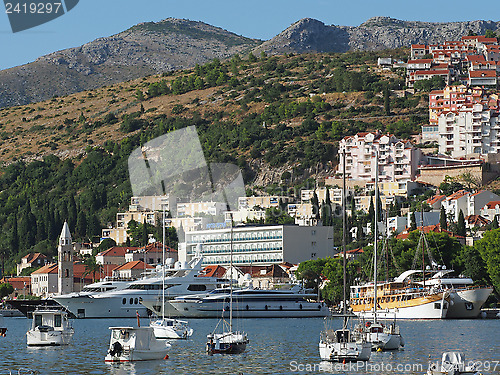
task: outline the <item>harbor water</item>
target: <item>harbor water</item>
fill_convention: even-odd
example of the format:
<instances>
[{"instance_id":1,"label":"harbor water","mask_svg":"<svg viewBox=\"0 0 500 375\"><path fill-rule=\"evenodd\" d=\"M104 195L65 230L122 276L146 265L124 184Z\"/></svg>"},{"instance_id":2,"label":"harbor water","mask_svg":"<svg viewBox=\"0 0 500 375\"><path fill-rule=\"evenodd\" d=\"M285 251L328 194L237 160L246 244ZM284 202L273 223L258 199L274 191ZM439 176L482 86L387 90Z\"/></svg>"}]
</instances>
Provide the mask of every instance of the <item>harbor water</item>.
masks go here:
<instances>
[{"instance_id":1,"label":"harbor water","mask_svg":"<svg viewBox=\"0 0 500 375\"><path fill-rule=\"evenodd\" d=\"M215 319L194 319L189 322L194 331L190 340L173 341L168 360L140 362L129 364L109 364L104 362L110 339L109 326L136 326L136 319L89 319L72 321L75 331L71 345L64 347L32 348L26 346L26 333L31 322L25 318L4 318L8 328L7 337L0 337L0 374L18 374L20 369L29 369L40 374L197 374L320 374L324 373L361 374L425 374L430 361L437 362L444 351L462 351L467 361L476 361L482 374L500 374L500 319L474 320L400 321L399 325L406 344L404 350L393 352L372 353L370 361L365 364L338 365L320 362L318 351L319 334L324 327L324 319L318 318L286 319L241 319L236 322L237 328L248 332L250 342L245 353L238 355L220 355L208 356L205 352L206 335L211 332L217 323ZM342 320L335 320L332 328L339 328ZM141 326L148 325L150 320L142 319ZM23 370L19 373L29 373Z\"/></svg>"}]
</instances>

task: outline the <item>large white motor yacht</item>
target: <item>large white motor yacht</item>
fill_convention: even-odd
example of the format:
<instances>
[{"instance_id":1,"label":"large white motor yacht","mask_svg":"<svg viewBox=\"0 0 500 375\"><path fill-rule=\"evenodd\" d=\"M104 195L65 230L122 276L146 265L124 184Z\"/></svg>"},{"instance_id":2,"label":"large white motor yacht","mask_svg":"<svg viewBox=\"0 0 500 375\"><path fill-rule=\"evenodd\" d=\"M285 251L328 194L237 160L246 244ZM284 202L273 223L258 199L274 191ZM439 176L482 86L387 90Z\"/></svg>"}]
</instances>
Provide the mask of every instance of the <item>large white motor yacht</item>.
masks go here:
<instances>
[{"instance_id":1,"label":"large white motor yacht","mask_svg":"<svg viewBox=\"0 0 500 375\"><path fill-rule=\"evenodd\" d=\"M314 301L318 298L316 294L306 292L298 285L289 290L275 290L241 289L233 291L233 299L232 310L235 317L261 318L284 317L326 317L329 313L329 309L324 303ZM228 288L227 289L215 290L207 294L192 295L178 297L170 301L170 304L181 314L186 317L202 318L220 318L223 314L227 317L229 313L229 309L230 297Z\"/></svg>"},{"instance_id":2,"label":"large white motor yacht","mask_svg":"<svg viewBox=\"0 0 500 375\"><path fill-rule=\"evenodd\" d=\"M130 318L136 316L136 312L142 317L148 317L151 313L140 301L151 301L160 300L161 307L161 291L163 284L165 288L165 295L171 298L182 295L198 293L212 290L224 284L225 280L212 277L199 277L203 258L196 257L188 263L176 262L173 268L166 268L164 283L161 276L152 276L131 282L125 289L93 294L75 295L65 295L53 297L57 302L79 318ZM172 308L165 315L175 315L177 311ZM160 268L156 273L160 275L164 272ZM160 311L152 311L156 314Z\"/></svg>"}]
</instances>

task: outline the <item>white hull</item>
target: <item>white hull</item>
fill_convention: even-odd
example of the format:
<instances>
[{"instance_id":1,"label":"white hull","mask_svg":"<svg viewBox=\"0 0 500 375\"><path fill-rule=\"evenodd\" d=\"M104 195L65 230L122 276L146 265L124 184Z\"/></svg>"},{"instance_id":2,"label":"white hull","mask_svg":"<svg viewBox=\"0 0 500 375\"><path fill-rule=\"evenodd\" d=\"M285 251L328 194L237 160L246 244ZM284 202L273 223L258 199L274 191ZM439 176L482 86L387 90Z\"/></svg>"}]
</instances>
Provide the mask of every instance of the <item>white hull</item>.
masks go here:
<instances>
[{"instance_id":1,"label":"white hull","mask_svg":"<svg viewBox=\"0 0 500 375\"><path fill-rule=\"evenodd\" d=\"M128 362L141 361L158 360L165 359L167 355L168 349L167 347L166 349L157 351L151 350L131 350L125 353L118 357L108 354L105 358L105 362Z\"/></svg>"},{"instance_id":2,"label":"white hull","mask_svg":"<svg viewBox=\"0 0 500 375\"><path fill-rule=\"evenodd\" d=\"M383 319L392 319L396 318L397 320L402 319L443 319L447 316L448 306L448 302L444 299L439 301L433 301L415 306L410 306L381 310L377 310L377 317ZM365 320L374 319L374 315L373 311L358 311L360 312L353 312L358 316L365 318Z\"/></svg>"},{"instance_id":3,"label":"white hull","mask_svg":"<svg viewBox=\"0 0 500 375\"><path fill-rule=\"evenodd\" d=\"M477 318L481 312L481 308L493 290L493 288L478 288L476 289L459 290L450 293L450 301L447 316L447 318L463 319L470 318Z\"/></svg>"},{"instance_id":4,"label":"white hull","mask_svg":"<svg viewBox=\"0 0 500 375\"><path fill-rule=\"evenodd\" d=\"M287 304L285 303L280 304L275 302L269 301L250 303L241 303L233 301L233 317L242 318L290 318L313 317L325 317L329 315L329 309L324 305L320 303ZM220 318L223 314L223 304L219 303L210 303L186 302L176 301L171 303L177 311L177 314L185 317L198 318ZM229 309L224 310L224 317L229 317Z\"/></svg>"},{"instance_id":5,"label":"white hull","mask_svg":"<svg viewBox=\"0 0 500 375\"><path fill-rule=\"evenodd\" d=\"M341 362L346 361L365 361L369 360L372 348L370 343L365 342L363 343L352 342L344 343L330 343L320 342L319 347L320 359L327 361Z\"/></svg>"},{"instance_id":6,"label":"white hull","mask_svg":"<svg viewBox=\"0 0 500 375\"><path fill-rule=\"evenodd\" d=\"M186 339L192 335L193 330L187 326L187 322L182 321L178 321L174 319L166 319L165 320L161 319L155 321L150 324L154 331L154 334L157 339Z\"/></svg>"},{"instance_id":7,"label":"white hull","mask_svg":"<svg viewBox=\"0 0 500 375\"><path fill-rule=\"evenodd\" d=\"M35 330L29 330L27 333L27 346L56 346L67 345L70 343L73 333L69 332L56 331L42 332Z\"/></svg>"},{"instance_id":8,"label":"white hull","mask_svg":"<svg viewBox=\"0 0 500 375\"><path fill-rule=\"evenodd\" d=\"M98 295L94 296L83 296L66 298L63 296L54 297L55 300L78 318L132 318L136 317L136 310L141 318L149 317L147 308L141 304L139 302L138 296L131 297L127 296L100 298ZM132 304L130 304L130 298L134 299ZM123 303L123 298L126 298L126 304ZM137 304L134 303L137 298Z\"/></svg>"},{"instance_id":9,"label":"white hull","mask_svg":"<svg viewBox=\"0 0 500 375\"><path fill-rule=\"evenodd\" d=\"M372 345L372 350L382 350L386 351L397 350L403 345L403 341L401 335L397 334L381 333L367 333L366 338L368 342Z\"/></svg>"}]
</instances>

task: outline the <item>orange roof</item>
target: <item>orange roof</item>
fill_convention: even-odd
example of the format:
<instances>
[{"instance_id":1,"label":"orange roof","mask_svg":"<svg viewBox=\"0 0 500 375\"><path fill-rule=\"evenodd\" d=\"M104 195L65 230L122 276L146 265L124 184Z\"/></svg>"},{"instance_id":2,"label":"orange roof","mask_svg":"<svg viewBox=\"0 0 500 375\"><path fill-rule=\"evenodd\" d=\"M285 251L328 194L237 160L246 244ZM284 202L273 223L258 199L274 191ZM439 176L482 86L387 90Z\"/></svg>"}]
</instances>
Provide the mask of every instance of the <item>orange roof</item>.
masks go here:
<instances>
[{"instance_id":1,"label":"orange roof","mask_svg":"<svg viewBox=\"0 0 500 375\"><path fill-rule=\"evenodd\" d=\"M141 270L148 269L152 269L156 268L152 266L143 262L139 260L137 261L128 262L120 266L116 267L113 271L126 270L135 270L139 269Z\"/></svg>"},{"instance_id":2,"label":"orange roof","mask_svg":"<svg viewBox=\"0 0 500 375\"><path fill-rule=\"evenodd\" d=\"M486 61L484 55L467 55L466 58L466 60L471 61L484 62Z\"/></svg>"},{"instance_id":3,"label":"orange roof","mask_svg":"<svg viewBox=\"0 0 500 375\"><path fill-rule=\"evenodd\" d=\"M478 226L483 226L489 224L490 221L483 217L479 215L470 215L465 217L465 221L469 223L469 225Z\"/></svg>"},{"instance_id":4,"label":"orange roof","mask_svg":"<svg viewBox=\"0 0 500 375\"><path fill-rule=\"evenodd\" d=\"M498 200L496 201L491 201L486 204L486 207L489 209L495 209L495 208L497 205L500 206L500 201Z\"/></svg>"},{"instance_id":5,"label":"orange roof","mask_svg":"<svg viewBox=\"0 0 500 375\"><path fill-rule=\"evenodd\" d=\"M415 64L428 63L432 63L433 61L433 59L413 59L415 60L410 60L409 59L408 64Z\"/></svg>"},{"instance_id":6,"label":"orange roof","mask_svg":"<svg viewBox=\"0 0 500 375\"><path fill-rule=\"evenodd\" d=\"M51 263L49 264L48 264L31 273L31 275L36 274L49 274L58 273L58 264L56 263Z\"/></svg>"},{"instance_id":7,"label":"orange roof","mask_svg":"<svg viewBox=\"0 0 500 375\"><path fill-rule=\"evenodd\" d=\"M202 272L199 276L202 277L214 277L221 278L225 274L226 270L224 267L217 265L211 265L213 266L208 266L204 268Z\"/></svg>"},{"instance_id":8,"label":"orange roof","mask_svg":"<svg viewBox=\"0 0 500 375\"><path fill-rule=\"evenodd\" d=\"M423 229L423 232L426 233L434 232L437 233L447 233L449 236L462 239L465 237L454 234L450 231L441 229L439 224L436 225L432 225L421 227L417 229L415 229L419 231ZM408 227L406 229L395 237L397 239L407 239L411 233Z\"/></svg>"},{"instance_id":9,"label":"orange roof","mask_svg":"<svg viewBox=\"0 0 500 375\"><path fill-rule=\"evenodd\" d=\"M109 248L109 249L99 253L98 255L101 256L107 256L124 257L126 253L130 250L135 250L139 248L137 247L125 247L116 246Z\"/></svg>"},{"instance_id":10,"label":"orange roof","mask_svg":"<svg viewBox=\"0 0 500 375\"><path fill-rule=\"evenodd\" d=\"M469 75L471 78L490 77L496 77L497 75L495 70L478 70L472 71L473 70L469 71Z\"/></svg>"},{"instance_id":11,"label":"orange roof","mask_svg":"<svg viewBox=\"0 0 500 375\"><path fill-rule=\"evenodd\" d=\"M455 200L460 198L469 194L470 193L464 190L460 190L452 194L445 199L450 200Z\"/></svg>"},{"instance_id":12,"label":"orange roof","mask_svg":"<svg viewBox=\"0 0 500 375\"><path fill-rule=\"evenodd\" d=\"M47 256L43 254L39 253L30 253L28 254L21 259L26 259L28 263L31 263L40 258L41 259L47 259Z\"/></svg>"},{"instance_id":13,"label":"orange roof","mask_svg":"<svg viewBox=\"0 0 500 375\"><path fill-rule=\"evenodd\" d=\"M29 288L31 284L31 279L28 275L27 277L11 277L9 278L5 277L0 280L0 283L9 283L14 289L21 290L25 288Z\"/></svg>"},{"instance_id":14,"label":"orange roof","mask_svg":"<svg viewBox=\"0 0 500 375\"><path fill-rule=\"evenodd\" d=\"M426 202L427 204L432 205L445 198L447 197L444 195L436 195L432 197L427 199Z\"/></svg>"},{"instance_id":15,"label":"orange roof","mask_svg":"<svg viewBox=\"0 0 500 375\"><path fill-rule=\"evenodd\" d=\"M138 248L139 251L144 251L145 248L146 253L155 253L160 252L160 254L163 250L163 244L160 242L156 242L148 244L144 247ZM166 246L165 247L165 251L168 252L177 252L177 250L173 248Z\"/></svg>"}]
</instances>

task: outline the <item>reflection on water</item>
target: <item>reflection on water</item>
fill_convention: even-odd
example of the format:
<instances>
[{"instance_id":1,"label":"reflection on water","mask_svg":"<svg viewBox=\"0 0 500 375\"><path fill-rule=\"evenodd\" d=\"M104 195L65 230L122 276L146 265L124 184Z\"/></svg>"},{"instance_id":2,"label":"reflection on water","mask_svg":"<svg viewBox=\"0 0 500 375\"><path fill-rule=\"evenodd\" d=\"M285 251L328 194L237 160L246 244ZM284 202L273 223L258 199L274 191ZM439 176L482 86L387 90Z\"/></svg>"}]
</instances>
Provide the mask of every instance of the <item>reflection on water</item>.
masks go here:
<instances>
[{"instance_id":1,"label":"reflection on water","mask_svg":"<svg viewBox=\"0 0 500 375\"><path fill-rule=\"evenodd\" d=\"M439 361L443 352L457 350L463 352L467 361L479 361L482 366L481 371L485 374L500 373L500 349L500 320L422 321L399 321L406 344L405 350L395 352L373 353L368 363L341 368L335 364L320 362L318 351L319 334L323 326L323 320L318 318L302 319L249 319L238 321L242 329L249 333L250 342L244 354L232 356L208 356L205 352L206 335L212 331L217 321L210 319L192 319L189 324L195 329L191 340L173 341L168 360L115 364L104 363L110 336L109 326L122 325L136 325L135 319L115 320L111 319L77 320L73 322L75 332L71 345L64 347L27 347L25 334L29 327L29 320L22 318L6 318L8 329L7 337L0 338L0 374L18 373L20 367L36 370L43 374L107 374L111 375L188 374L316 374L324 373L371 374L424 374L430 361Z\"/></svg>"}]
</instances>

